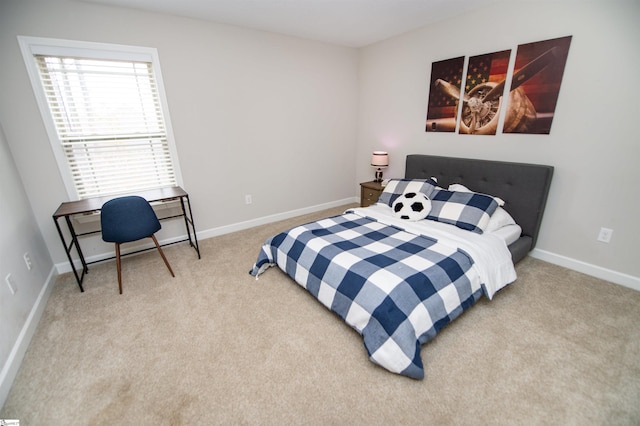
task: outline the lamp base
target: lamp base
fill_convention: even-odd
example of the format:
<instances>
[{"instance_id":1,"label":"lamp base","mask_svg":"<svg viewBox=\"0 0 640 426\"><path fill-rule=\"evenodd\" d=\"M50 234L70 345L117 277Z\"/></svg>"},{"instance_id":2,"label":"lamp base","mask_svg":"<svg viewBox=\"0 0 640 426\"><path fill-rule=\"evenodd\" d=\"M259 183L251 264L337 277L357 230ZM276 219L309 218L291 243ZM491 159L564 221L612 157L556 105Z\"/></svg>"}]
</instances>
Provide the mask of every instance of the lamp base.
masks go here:
<instances>
[{"instance_id":1,"label":"lamp base","mask_svg":"<svg viewBox=\"0 0 640 426\"><path fill-rule=\"evenodd\" d=\"M375 179L374 181L379 183L382 182L383 178L383 173L381 169L379 168L378 168L375 173Z\"/></svg>"}]
</instances>

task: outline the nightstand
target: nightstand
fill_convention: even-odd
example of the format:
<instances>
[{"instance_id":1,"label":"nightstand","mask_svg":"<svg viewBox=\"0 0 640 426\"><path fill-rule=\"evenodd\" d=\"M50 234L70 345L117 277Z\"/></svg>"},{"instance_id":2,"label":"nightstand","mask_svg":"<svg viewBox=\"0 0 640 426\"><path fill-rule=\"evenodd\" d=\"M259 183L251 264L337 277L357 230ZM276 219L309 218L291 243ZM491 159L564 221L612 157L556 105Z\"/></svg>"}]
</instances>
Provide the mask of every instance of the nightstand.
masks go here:
<instances>
[{"instance_id":1,"label":"nightstand","mask_svg":"<svg viewBox=\"0 0 640 426\"><path fill-rule=\"evenodd\" d=\"M361 207L366 207L376 203L378 199L384 188L381 184L381 182L370 181L366 182L360 183L361 189Z\"/></svg>"}]
</instances>

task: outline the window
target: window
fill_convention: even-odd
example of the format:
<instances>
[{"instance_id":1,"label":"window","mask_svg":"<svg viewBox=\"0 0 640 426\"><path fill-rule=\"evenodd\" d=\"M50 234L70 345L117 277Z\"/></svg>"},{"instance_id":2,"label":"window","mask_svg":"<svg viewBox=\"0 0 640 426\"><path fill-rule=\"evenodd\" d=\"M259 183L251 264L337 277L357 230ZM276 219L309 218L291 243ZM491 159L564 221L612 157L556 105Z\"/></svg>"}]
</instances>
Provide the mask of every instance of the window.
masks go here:
<instances>
[{"instance_id":1,"label":"window","mask_svg":"<svg viewBox=\"0 0 640 426\"><path fill-rule=\"evenodd\" d=\"M179 172L166 111L156 52L154 49L20 37L20 42L57 159L70 195L79 199L130 192L179 184Z\"/></svg>"}]
</instances>

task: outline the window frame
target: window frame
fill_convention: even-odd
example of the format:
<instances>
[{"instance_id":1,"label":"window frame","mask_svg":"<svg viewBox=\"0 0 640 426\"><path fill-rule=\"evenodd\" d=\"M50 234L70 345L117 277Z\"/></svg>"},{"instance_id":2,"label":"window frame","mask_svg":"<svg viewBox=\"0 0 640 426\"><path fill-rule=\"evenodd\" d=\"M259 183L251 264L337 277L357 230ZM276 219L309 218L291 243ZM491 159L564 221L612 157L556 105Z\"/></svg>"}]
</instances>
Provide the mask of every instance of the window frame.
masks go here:
<instances>
[{"instance_id":1,"label":"window frame","mask_svg":"<svg viewBox=\"0 0 640 426\"><path fill-rule=\"evenodd\" d=\"M148 47L47 38L23 36L18 36L18 41L46 131L66 190L70 200L77 200L81 199L76 190L71 171L63 146L58 134L41 80L35 55L43 54L47 55L72 56L96 59L142 61L151 63L157 86L159 101L163 114L166 136L177 185L184 186L174 137L157 49Z\"/></svg>"}]
</instances>

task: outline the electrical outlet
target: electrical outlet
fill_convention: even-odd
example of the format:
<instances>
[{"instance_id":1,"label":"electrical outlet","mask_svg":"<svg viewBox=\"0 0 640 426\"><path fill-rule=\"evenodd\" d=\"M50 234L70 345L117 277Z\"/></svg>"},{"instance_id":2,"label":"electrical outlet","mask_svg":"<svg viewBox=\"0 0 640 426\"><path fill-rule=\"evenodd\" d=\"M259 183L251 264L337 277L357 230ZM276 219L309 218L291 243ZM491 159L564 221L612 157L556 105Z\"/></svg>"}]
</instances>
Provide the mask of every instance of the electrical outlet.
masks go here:
<instances>
[{"instance_id":1,"label":"electrical outlet","mask_svg":"<svg viewBox=\"0 0 640 426\"><path fill-rule=\"evenodd\" d=\"M250 205L248 204L252 204L252 196L250 195L245 195L245 204Z\"/></svg>"},{"instance_id":2,"label":"electrical outlet","mask_svg":"<svg viewBox=\"0 0 640 426\"><path fill-rule=\"evenodd\" d=\"M597 240L601 242L608 243L611 241L613 230L611 229L602 227L599 232Z\"/></svg>"},{"instance_id":3,"label":"electrical outlet","mask_svg":"<svg viewBox=\"0 0 640 426\"><path fill-rule=\"evenodd\" d=\"M17 291L17 287L15 282L10 272L5 278L5 280L7 284L12 295L16 295L15 294Z\"/></svg>"},{"instance_id":4,"label":"electrical outlet","mask_svg":"<svg viewBox=\"0 0 640 426\"><path fill-rule=\"evenodd\" d=\"M33 266L32 264L32 260L29 253L27 252L25 252L23 256L23 258L27 267L28 270L31 270Z\"/></svg>"}]
</instances>

